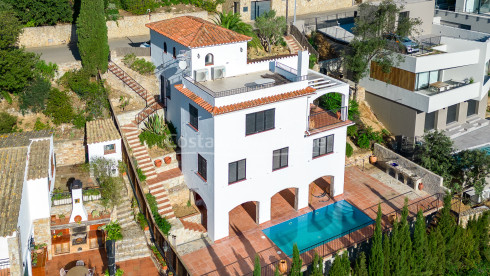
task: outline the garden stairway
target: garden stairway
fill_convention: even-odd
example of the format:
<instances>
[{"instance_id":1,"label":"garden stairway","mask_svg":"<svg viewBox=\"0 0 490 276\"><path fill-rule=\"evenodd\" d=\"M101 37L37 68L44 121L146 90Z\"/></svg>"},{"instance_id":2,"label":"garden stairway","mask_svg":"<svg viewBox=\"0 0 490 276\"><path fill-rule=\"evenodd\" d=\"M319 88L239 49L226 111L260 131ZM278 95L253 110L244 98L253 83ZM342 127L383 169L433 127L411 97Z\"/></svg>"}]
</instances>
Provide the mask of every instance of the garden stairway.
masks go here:
<instances>
[{"instance_id":1,"label":"garden stairway","mask_svg":"<svg viewBox=\"0 0 490 276\"><path fill-rule=\"evenodd\" d=\"M190 230L196 232L206 233L207 231L204 227L204 226L198 223L193 222L184 220L185 219L180 219L185 229Z\"/></svg>"},{"instance_id":2,"label":"garden stairway","mask_svg":"<svg viewBox=\"0 0 490 276\"><path fill-rule=\"evenodd\" d=\"M138 124L143 121L156 111L162 108L162 106L155 98L156 96L150 93L127 73L125 71L112 61L109 61L108 69L112 73L119 78L122 82L128 86L135 92L145 100L146 106L143 110L136 115L135 119Z\"/></svg>"},{"instance_id":3,"label":"garden stairway","mask_svg":"<svg viewBox=\"0 0 490 276\"><path fill-rule=\"evenodd\" d=\"M161 173L157 174L157 173L151 159L145 146L141 144L138 136L140 132L136 123L132 122L133 123L122 126L121 130L127 141L133 156L137 162L137 167L141 169L146 176L146 183L148 184L150 192L156 198L159 214L168 219L176 218L171 205L168 193L163 184L169 179L163 179L160 177ZM173 172L172 177L178 177L182 174L179 169L180 174Z\"/></svg>"},{"instance_id":4,"label":"garden stairway","mask_svg":"<svg viewBox=\"0 0 490 276\"><path fill-rule=\"evenodd\" d=\"M287 45L291 52L291 54L297 54L302 48L302 47L292 35L287 35L289 36L285 36L284 39L285 40Z\"/></svg>"},{"instance_id":5,"label":"garden stairway","mask_svg":"<svg viewBox=\"0 0 490 276\"><path fill-rule=\"evenodd\" d=\"M130 199L126 196L124 196L121 202L117 207L117 220L121 227L123 238L122 240L116 242L116 251L115 258L116 262L120 262L135 259L150 257L150 253L144 233L134 219L133 209L131 207Z\"/></svg>"}]
</instances>

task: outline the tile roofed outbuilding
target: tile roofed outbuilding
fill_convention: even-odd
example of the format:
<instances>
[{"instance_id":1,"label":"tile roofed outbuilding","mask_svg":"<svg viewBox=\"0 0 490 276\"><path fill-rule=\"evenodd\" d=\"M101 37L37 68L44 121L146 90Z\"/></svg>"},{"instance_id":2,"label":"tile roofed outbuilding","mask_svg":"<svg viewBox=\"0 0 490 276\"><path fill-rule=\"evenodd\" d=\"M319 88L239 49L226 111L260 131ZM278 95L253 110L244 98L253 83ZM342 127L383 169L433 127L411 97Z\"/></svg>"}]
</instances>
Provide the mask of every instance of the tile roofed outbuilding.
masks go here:
<instances>
[{"instance_id":1,"label":"tile roofed outbuilding","mask_svg":"<svg viewBox=\"0 0 490 276\"><path fill-rule=\"evenodd\" d=\"M103 142L116 140L121 139L120 135L111 119L106 119L102 120L96 120L87 122L86 128L87 138L87 144L90 144Z\"/></svg>"},{"instance_id":2,"label":"tile roofed outbuilding","mask_svg":"<svg viewBox=\"0 0 490 276\"><path fill-rule=\"evenodd\" d=\"M239 42L250 41L251 37L240 34L200 18L191 16L182 16L174 18L150 23L146 24L147 27L187 47L194 48L233 43Z\"/></svg>"},{"instance_id":3,"label":"tile roofed outbuilding","mask_svg":"<svg viewBox=\"0 0 490 276\"><path fill-rule=\"evenodd\" d=\"M226 113L232 112L263 105L281 101L313 94L316 90L311 87L307 87L303 89L270 96L265 97L247 101L237 103L218 107L214 107L210 104L187 88L184 88L182 84L179 84L174 87L191 100L213 115L218 115Z\"/></svg>"},{"instance_id":4,"label":"tile roofed outbuilding","mask_svg":"<svg viewBox=\"0 0 490 276\"><path fill-rule=\"evenodd\" d=\"M29 154L28 171L27 180L30 180L48 177L49 169L50 140L41 140L37 141L33 141L30 148Z\"/></svg>"},{"instance_id":5,"label":"tile roofed outbuilding","mask_svg":"<svg viewBox=\"0 0 490 276\"><path fill-rule=\"evenodd\" d=\"M0 236L7 236L12 234L16 230L17 226L23 187L28 147L14 147L12 148L0 148Z\"/></svg>"},{"instance_id":6,"label":"tile roofed outbuilding","mask_svg":"<svg viewBox=\"0 0 490 276\"><path fill-rule=\"evenodd\" d=\"M21 147L30 145L30 139L37 139L48 138L52 136L52 132L47 130L40 131L35 131L21 132L6 134L0 134L0 148Z\"/></svg>"}]
</instances>

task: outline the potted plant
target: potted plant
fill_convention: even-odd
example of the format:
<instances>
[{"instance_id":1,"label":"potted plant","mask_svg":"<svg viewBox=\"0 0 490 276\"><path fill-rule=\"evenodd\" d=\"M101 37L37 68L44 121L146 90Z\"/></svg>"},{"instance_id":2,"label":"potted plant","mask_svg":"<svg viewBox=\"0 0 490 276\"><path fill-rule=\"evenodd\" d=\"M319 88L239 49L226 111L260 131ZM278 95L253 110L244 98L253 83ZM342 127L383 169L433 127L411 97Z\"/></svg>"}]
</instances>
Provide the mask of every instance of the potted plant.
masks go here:
<instances>
[{"instance_id":1,"label":"potted plant","mask_svg":"<svg viewBox=\"0 0 490 276\"><path fill-rule=\"evenodd\" d=\"M164 159L164 161L166 164L170 164L172 159L170 156L166 156Z\"/></svg>"},{"instance_id":2,"label":"potted plant","mask_svg":"<svg viewBox=\"0 0 490 276\"><path fill-rule=\"evenodd\" d=\"M369 161L371 164L375 164L377 161L377 157L373 154L369 156Z\"/></svg>"},{"instance_id":3,"label":"potted plant","mask_svg":"<svg viewBox=\"0 0 490 276\"><path fill-rule=\"evenodd\" d=\"M160 167L162 164L162 160L160 159L156 159L154 162L154 163L156 167Z\"/></svg>"}]
</instances>

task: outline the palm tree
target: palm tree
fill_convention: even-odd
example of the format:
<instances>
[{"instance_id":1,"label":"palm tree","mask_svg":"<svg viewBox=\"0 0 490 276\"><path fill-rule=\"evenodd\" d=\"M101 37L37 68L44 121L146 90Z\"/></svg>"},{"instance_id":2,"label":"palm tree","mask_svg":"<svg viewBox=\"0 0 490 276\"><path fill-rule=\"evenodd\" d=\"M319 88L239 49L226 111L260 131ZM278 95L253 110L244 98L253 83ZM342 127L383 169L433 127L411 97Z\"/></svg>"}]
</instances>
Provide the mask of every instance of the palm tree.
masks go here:
<instances>
[{"instance_id":1,"label":"palm tree","mask_svg":"<svg viewBox=\"0 0 490 276\"><path fill-rule=\"evenodd\" d=\"M252 26L242 21L239 13L234 13L230 12L226 13L221 12L217 13L217 17L213 19L214 23L225 28L244 35L252 37L252 41L248 42L248 46L256 48L261 46L257 36L253 30Z\"/></svg>"}]
</instances>

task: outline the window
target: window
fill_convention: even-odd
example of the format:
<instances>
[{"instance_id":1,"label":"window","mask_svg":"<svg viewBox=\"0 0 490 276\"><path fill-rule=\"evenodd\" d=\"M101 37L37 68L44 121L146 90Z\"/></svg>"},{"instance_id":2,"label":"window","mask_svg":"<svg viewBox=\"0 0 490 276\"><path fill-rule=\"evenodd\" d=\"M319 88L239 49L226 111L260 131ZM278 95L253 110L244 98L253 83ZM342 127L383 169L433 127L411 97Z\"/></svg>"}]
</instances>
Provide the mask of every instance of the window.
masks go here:
<instances>
[{"instance_id":1,"label":"window","mask_svg":"<svg viewBox=\"0 0 490 276\"><path fill-rule=\"evenodd\" d=\"M289 166L288 165L288 147L287 147L285 148L284 148L276 150L273 151L273 170L275 170Z\"/></svg>"},{"instance_id":2,"label":"window","mask_svg":"<svg viewBox=\"0 0 490 276\"><path fill-rule=\"evenodd\" d=\"M176 49L177 48L173 47L173 57L175 60L176 56Z\"/></svg>"},{"instance_id":3,"label":"window","mask_svg":"<svg viewBox=\"0 0 490 276\"><path fill-rule=\"evenodd\" d=\"M198 155L198 173L206 182L207 180L207 163L206 159L204 159L199 153Z\"/></svg>"},{"instance_id":4,"label":"window","mask_svg":"<svg viewBox=\"0 0 490 276\"><path fill-rule=\"evenodd\" d=\"M165 49L163 49L166 54L167 52L167 46L166 42L164 42L163 47Z\"/></svg>"},{"instance_id":5,"label":"window","mask_svg":"<svg viewBox=\"0 0 490 276\"><path fill-rule=\"evenodd\" d=\"M313 158L328 154L333 152L334 142L334 135L331 135L316 139L313 140Z\"/></svg>"},{"instance_id":6,"label":"window","mask_svg":"<svg viewBox=\"0 0 490 276\"><path fill-rule=\"evenodd\" d=\"M424 130L429 131L427 130L431 130L435 128L436 116L436 111L433 112L425 114L425 119Z\"/></svg>"},{"instance_id":7,"label":"window","mask_svg":"<svg viewBox=\"0 0 490 276\"><path fill-rule=\"evenodd\" d=\"M446 124L448 124L456 121L457 119L457 109L458 105L456 103L455 105L449 106L447 109L447 113Z\"/></svg>"},{"instance_id":8,"label":"window","mask_svg":"<svg viewBox=\"0 0 490 276\"><path fill-rule=\"evenodd\" d=\"M408 20L409 18L409 11L403 11L405 12L400 12L399 15L399 22L403 21L404 20Z\"/></svg>"},{"instance_id":9,"label":"window","mask_svg":"<svg viewBox=\"0 0 490 276\"><path fill-rule=\"evenodd\" d=\"M479 101L474 100L470 100L468 101L467 116L469 116L477 114Z\"/></svg>"},{"instance_id":10,"label":"window","mask_svg":"<svg viewBox=\"0 0 490 276\"><path fill-rule=\"evenodd\" d=\"M229 164L229 184L230 184L246 179L246 159L245 159L230 163Z\"/></svg>"},{"instance_id":11,"label":"window","mask_svg":"<svg viewBox=\"0 0 490 276\"><path fill-rule=\"evenodd\" d=\"M427 72L417 73L416 79L415 90L419 90L428 88L429 84L437 82L439 79L439 71L429 71L431 72Z\"/></svg>"},{"instance_id":12,"label":"window","mask_svg":"<svg viewBox=\"0 0 490 276\"><path fill-rule=\"evenodd\" d=\"M252 1L251 4L251 20L255 20L257 16L258 17L269 11L271 8L271 2L270 0L268 1Z\"/></svg>"},{"instance_id":13,"label":"window","mask_svg":"<svg viewBox=\"0 0 490 276\"><path fill-rule=\"evenodd\" d=\"M104 145L104 155L111 154L116 152L115 148L115 144L110 144L108 145Z\"/></svg>"},{"instance_id":14,"label":"window","mask_svg":"<svg viewBox=\"0 0 490 276\"><path fill-rule=\"evenodd\" d=\"M211 65L215 64L214 63L214 58L213 54L210 53L206 55L205 58L205 64L206 66Z\"/></svg>"},{"instance_id":15,"label":"window","mask_svg":"<svg viewBox=\"0 0 490 276\"><path fill-rule=\"evenodd\" d=\"M190 119L189 124L197 130L198 130L198 109L190 104L189 105L189 109Z\"/></svg>"},{"instance_id":16,"label":"window","mask_svg":"<svg viewBox=\"0 0 490 276\"><path fill-rule=\"evenodd\" d=\"M261 132L275 128L275 109L270 109L264 111L248 114L246 116L246 135L248 135Z\"/></svg>"}]
</instances>

